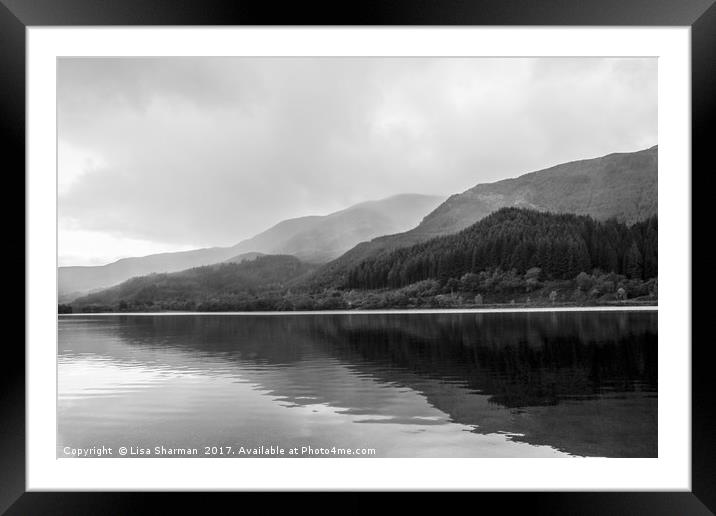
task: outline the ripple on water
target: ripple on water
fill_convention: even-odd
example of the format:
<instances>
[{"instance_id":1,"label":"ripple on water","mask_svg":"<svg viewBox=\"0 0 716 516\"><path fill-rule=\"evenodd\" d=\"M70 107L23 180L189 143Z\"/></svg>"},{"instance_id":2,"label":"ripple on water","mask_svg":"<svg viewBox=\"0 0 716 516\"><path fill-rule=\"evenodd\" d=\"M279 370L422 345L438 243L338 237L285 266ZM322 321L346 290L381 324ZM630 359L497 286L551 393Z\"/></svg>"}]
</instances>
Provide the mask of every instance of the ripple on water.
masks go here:
<instances>
[{"instance_id":1,"label":"ripple on water","mask_svg":"<svg viewBox=\"0 0 716 516\"><path fill-rule=\"evenodd\" d=\"M186 447L208 442L223 443L373 447L379 456L655 456L657 447L656 319L649 313L630 314L596 313L585 314L507 314L464 317L460 314L413 316L380 315L288 317L144 316L61 318L59 326L58 383L58 441L74 446L128 442L152 445L159 441Z\"/></svg>"}]
</instances>

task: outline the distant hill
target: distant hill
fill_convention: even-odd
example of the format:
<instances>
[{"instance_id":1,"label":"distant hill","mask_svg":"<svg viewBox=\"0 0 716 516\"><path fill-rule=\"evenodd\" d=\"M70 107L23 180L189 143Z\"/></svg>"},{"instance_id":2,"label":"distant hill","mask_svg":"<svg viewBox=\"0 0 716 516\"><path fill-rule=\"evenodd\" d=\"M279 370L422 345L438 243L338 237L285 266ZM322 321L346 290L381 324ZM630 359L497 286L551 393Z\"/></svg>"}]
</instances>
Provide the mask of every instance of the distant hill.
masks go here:
<instances>
[{"instance_id":1,"label":"distant hill","mask_svg":"<svg viewBox=\"0 0 716 516\"><path fill-rule=\"evenodd\" d=\"M73 304L84 307L94 306L101 310L102 307L113 306L128 310L143 310L150 306L161 306L173 309L195 309L198 305L210 303L217 298L235 300L250 297L254 291L266 292L272 289L282 290L288 282L312 270L315 266L302 262L293 256L277 255L258 256L252 260L245 260L240 263L230 262L194 268L179 272L154 274L133 278L113 287L78 298Z\"/></svg>"},{"instance_id":2,"label":"distant hill","mask_svg":"<svg viewBox=\"0 0 716 516\"><path fill-rule=\"evenodd\" d=\"M253 251L258 251L269 254L291 254L302 260L313 263L324 263L339 256L362 241L386 234L409 229L418 224L423 217L443 201L444 197L413 194L403 194L376 201L364 202L325 216L312 216L286 220L258 235L242 242L231 248L238 253Z\"/></svg>"},{"instance_id":3,"label":"distant hill","mask_svg":"<svg viewBox=\"0 0 716 516\"><path fill-rule=\"evenodd\" d=\"M598 220L615 219L630 224L657 214L658 210L657 196L658 147L631 153L616 153L598 158L570 162L514 178L486 184L480 184L462 193L453 195L425 217L417 227L406 232L384 236L362 243L317 271L311 281L318 286L345 282L349 270L361 261L387 251L420 243L435 237L455 233L471 225L502 207L518 207L550 212L588 215Z\"/></svg>"},{"instance_id":4,"label":"distant hill","mask_svg":"<svg viewBox=\"0 0 716 516\"><path fill-rule=\"evenodd\" d=\"M58 272L58 288L60 300L65 299L70 300L88 292L108 287L122 282L130 278L157 272L173 272L203 265L220 262L229 259L239 260L241 258L230 248L213 247L182 252L164 253L140 257L124 258L104 266L81 266L59 267ZM251 253L242 256L252 257Z\"/></svg>"},{"instance_id":5,"label":"distant hill","mask_svg":"<svg viewBox=\"0 0 716 516\"><path fill-rule=\"evenodd\" d=\"M234 256L223 261L223 263L241 263L248 260L253 260L257 258L265 255L264 253L254 252L250 252L248 253L244 253Z\"/></svg>"},{"instance_id":6,"label":"distant hill","mask_svg":"<svg viewBox=\"0 0 716 516\"><path fill-rule=\"evenodd\" d=\"M64 312L146 311L189 310L193 311L328 310L352 308L442 307L489 302L553 303L558 299L572 303L613 302L630 298L653 303L657 296L658 254L658 219L654 216L629 226L614 219L599 221L584 215L558 214L523 208L502 208L462 231L370 257L349 269L345 281L315 287L310 281L317 267L287 255L267 255L237 263L228 262L167 274L153 274L133 278L117 286L76 299L70 306L57 307Z\"/></svg>"},{"instance_id":7,"label":"distant hill","mask_svg":"<svg viewBox=\"0 0 716 516\"><path fill-rule=\"evenodd\" d=\"M413 194L403 194L376 201L364 202L325 216L311 216L286 220L255 236L230 247L215 247L181 252L156 254L143 257L127 258L102 266L60 267L58 271L58 286L60 302L65 302L89 292L115 285L133 277L152 273L173 272L230 260L253 258L259 254L282 254L293 255L304 261L315 263L323 263L335 258L362 241L386 234L404 231L418 224L422 218L442 201L444 197Z\"/></svg>"}]
</instances>

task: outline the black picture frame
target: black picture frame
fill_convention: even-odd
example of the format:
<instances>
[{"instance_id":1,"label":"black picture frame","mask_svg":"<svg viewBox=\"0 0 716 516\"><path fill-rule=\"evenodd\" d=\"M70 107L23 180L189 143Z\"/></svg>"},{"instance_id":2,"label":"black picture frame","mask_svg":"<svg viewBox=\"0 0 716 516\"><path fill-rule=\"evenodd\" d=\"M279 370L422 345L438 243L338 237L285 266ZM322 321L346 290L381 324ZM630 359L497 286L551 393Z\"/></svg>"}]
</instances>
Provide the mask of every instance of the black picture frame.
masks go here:
<instances>
[{"instance_id":1,"label":"black picture frame","mask_svg":"<svg viewBox=\"0 0 716 516\"><path fill-rule=\"evenodd\" d=\"M692 36L691 61L692 76L692 191L709 194L714 167L710 158L709 129L714 126L716 95L716 6L713 0L501 0L478 1L462 0L373 0L347 4L336 2L330 4L295 2L279 6L267 1L151 0L0 0L0 118L7 200L26 188L20 171L25 169L25 30L27 26L182 25L454 25L691 26ZM712 514L716 511L715 390L710 339L699 340L692 338L692 488L691 492L479 493L478 497L500 504L500 513L528 505L530 513L559 514ZM160 502L167 511L170 504L180 504L186 510L194 504L206 511L205 502L185 493L91 493L25 492L25 354L16 339L6 339L0 394L0 513L11 515L52 514L135 514L152 510L148 502ZM19 268L19 254L25 258L24 230L7 249L13 249L11 262L13 269ZM693 228L706 227L706 205L692 200ZM17 211L5 202L7 228L17 217ZM7 302L8 311L17 309L17 293ZM369 502L354 503L353 509L370 510ZM705 248L704 240L697 240L691 248ZM692 315L693 329L701 327ZM693 188L694 179L698 178L698 189ZM691 235L709 235L705 230ZM682 301L693 305L693 298Z\"/></svg>"}]
</instances>

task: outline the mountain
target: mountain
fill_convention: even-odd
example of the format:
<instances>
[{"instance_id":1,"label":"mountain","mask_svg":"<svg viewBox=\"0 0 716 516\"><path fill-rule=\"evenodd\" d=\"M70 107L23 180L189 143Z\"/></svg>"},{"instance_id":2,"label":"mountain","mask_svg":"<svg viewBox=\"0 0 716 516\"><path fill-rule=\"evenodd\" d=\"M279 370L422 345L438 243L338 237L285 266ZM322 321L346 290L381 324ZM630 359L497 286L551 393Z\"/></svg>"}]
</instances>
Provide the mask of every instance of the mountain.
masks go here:
<instances>
[{"instance_id":1,"label":"mountain","mask_svg":"<svg viewBox=\"0 0 716 516\"><path fill-rule=\"evenodd\" d=\"M493 183L478 185L460 194L453 195L425 218L415 231L425 235L449 234L461 230L502 207L521 207L557 213L571 213L579 215L589 215L598 220L612 218L630 224L657 214L657 166L658 150L656 145L649 149L632 153L617 153L598 158L571 162Z\"/></svg>"},{"instance_id":2,"label":"mountain","mask_svg":"<svg viewBox=\"0 0 716 516\"><path fill-rule=\"evenodd\" d=\"M164 253L140 257L125 258L104 266L82 266L60 267L58 271L58 280L59 302L69 301L83 294L120 283L130 278L157 272L172 272L202 265L220 262L229 259L233 261L241 261L247 258L255 258L256 253L248 253L238 256L229 248L214 247L183 252Z\"/></svg>"},{"instance_id":3,"label":"mountain","mask_svg":"<svg viewBox=\"0 0 716 516\"><path fill-rule=\"evenodd\" d=\"M234 256L223 261L222 263L241 263L245 261L251 260L255 260L257 258L265 255L264 253L254 252L247 252L249 253L244 253Z\"/></svg>"},{"instance_id":4,"label":"mountain","mask_svg":"<svg viewBox=\"0 0 716 516\"><path fill-rule=\"evenodd\" d=\"M125 258L103 266L80 266L58 267L58 289L60 301L72 299L85 293L114 285L133 277L140 276L156 272L172 272L206 264L220 262L236 255L227 248L214 247L194 250L183 252L163 253L140 257Z\"/></svg>"},{"instance_id":5,"label":"mountain","mask_svg":"<svg viewBox=\"0 0 716 516\"><path fill-rule=\"evenodd\" d=\"M100 311L154 311L177 310L219 311L326 310L353 308L449 307L457 304L491 302L555 303L559 294L561 302L612 302L628 298L651 302L656 298L658 266L658 223L656 215L630 226L614 219L598 221L586 215L561 214L511 207L498 210L464 230L368 258L348 270L346 282L327 285L319 289L305 289L307 279L318 267L288 255L265 255L238 263L226 262L168 274L153 274L133 278L114 287L76 299L65 311L93 312Z\"/></svg>"},{"instance_id":6,"label":"mountain","mask_svg":"<svg viewBox=\"0 0 716 516\"><path fill-rule=\"evenodd\" d=\"M252 297L252 292L263 292L284 288L287 282L312 270L315 266L302 262L293 256L279 255L265 255L239 262L229 262L194 268L183 271L171 273L151 274L133 278L113 287L78 298L74 302L80 306L94 306L98 307L117 306L125 310L142 310L148 307L161 307L165 309L185 309L192 310L204 303L204 308L218 299L235 302L242 299Z\"/></svg>"},{"instance_id":7,"label":"mountain","mask_svg":"<svg viewBox=\"0 0 716 516\"><path fill-rule=\"evenodd\" d=\"M164 272L175 272L195 267L222 262L227 260L236 261L237 257L255 257L257 253L293 255L304 261L315 263L327 262L339 256L360 242L386 234L404 231L414 226L445 198L414 194L403 194L376 201L364 202L324 216L310 216L286 220L255 236L230 247L214 247L181 252L156 254L142 257L127 258L101 266L60 267L58 271L58 288L60 302L68 301L85 293L115 285L135 276Z\"/></svg>"},{"instance_id":8,"label":"mountain","mask_svg":"<svg viewBox=\"0 0 716 516\"><path fill-rule=\"evenodd\" d=\"M302 260L313 263L325 263L339 256L364 240L387 234L412 228L445 198L434 196L411 194L404 194L377 201L364 202L325 216L312 216L286 220L264 232L233 247L235 252L258 251L269 254L291 254Z\"/></svg>"},{"instance_id":9,"label":"mountain","mask_svg":"<svg viewBox=\"0 0 716 516\"><path fill-rule=\"evenodd\" d=\"M521 207L542 211L588 215L598 220L615 219L630 224L657 214L657 192L658 148L654 146L648 149L631 153L616 153L597 158L570 162L502 181L478 185L462 193L453 195L425 217L415 228L403 233L383 236L360 244L315 272L311 282L318 286L346 282L348 270L362 261L384 252L421 243L434 237L458 232L503 207Z\"/></svg>"}]
</instances>

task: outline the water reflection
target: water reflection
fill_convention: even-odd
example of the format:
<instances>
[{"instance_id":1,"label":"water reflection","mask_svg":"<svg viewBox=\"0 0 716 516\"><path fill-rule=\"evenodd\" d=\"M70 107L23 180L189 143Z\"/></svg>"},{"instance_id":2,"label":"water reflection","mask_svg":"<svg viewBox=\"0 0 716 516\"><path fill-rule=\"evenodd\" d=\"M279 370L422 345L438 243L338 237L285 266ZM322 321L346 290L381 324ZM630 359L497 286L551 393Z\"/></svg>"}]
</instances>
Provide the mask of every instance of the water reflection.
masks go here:
<instances>
[{"instance_id":1,"label":"water reflection","mask_svg":"<svg viewBox=\"0 0 716 516\"><path fill-rule=\"evenodd\" d=\"M128 440L184 445L257 443L274 440L287 446L314 443L375 447L380 456L553 456L563 454L586 456L650 457L657 454L657 315L652 312L565 312L559 313L273 315L195 315L62 317L59 326L59 442L75 446Z\"/></svg>"}]
</instances>

